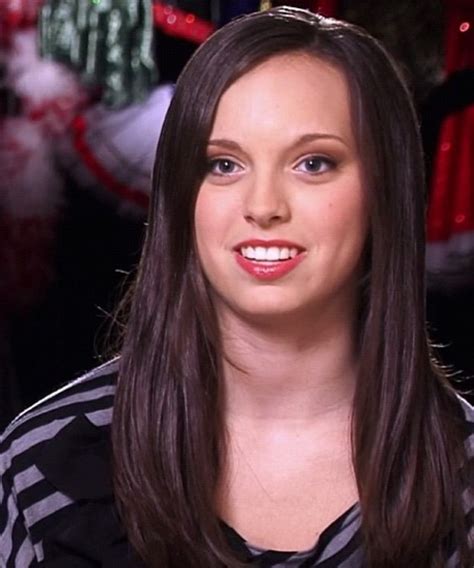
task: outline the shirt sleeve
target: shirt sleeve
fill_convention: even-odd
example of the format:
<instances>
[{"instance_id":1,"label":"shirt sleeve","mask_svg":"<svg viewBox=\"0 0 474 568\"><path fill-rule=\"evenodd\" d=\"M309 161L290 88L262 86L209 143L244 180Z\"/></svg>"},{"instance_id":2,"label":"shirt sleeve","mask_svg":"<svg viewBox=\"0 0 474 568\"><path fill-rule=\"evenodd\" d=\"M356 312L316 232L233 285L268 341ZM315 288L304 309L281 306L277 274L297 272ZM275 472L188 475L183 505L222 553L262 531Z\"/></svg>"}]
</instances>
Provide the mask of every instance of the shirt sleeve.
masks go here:
<instances>
[{"instance_id":1,"label":"shirt sleeve","mask_svg":"<svg viewBox=\"0 0 474 568\"><path fill-rule=\"evenodd\" d=\"M3 568L32 568L38 566L32 541L22 513L18 506L15 488L8 467L6 468L7 454L0 455L0 566Z\"/></svg>"}]
</instances>

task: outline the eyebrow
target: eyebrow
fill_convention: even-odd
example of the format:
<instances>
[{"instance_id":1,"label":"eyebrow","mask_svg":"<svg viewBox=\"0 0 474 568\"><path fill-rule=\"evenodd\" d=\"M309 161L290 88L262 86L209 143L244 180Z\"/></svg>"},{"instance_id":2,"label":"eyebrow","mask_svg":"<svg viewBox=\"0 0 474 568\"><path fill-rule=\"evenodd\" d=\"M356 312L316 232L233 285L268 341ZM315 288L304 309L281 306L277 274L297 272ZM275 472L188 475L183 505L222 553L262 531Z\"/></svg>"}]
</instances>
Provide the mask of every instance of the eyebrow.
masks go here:
<instances>
[{"instance_id":1,"label":"eyebrow","mask_svg":"<svg viewBox=\"0 0 474 568\"><path fill-rule=\"evenodd\" d=\"M299 137L292 142L291 146L297 146L302 144L322 139L332 140L336 140L347 146L347 143L339 136L334 134L320 133L308 133ZM228 148L232 150L242 150L241 146L236 142L226 139L212 139L208 141L208 145L217 146Z\"/></svg>"}]
</instances>

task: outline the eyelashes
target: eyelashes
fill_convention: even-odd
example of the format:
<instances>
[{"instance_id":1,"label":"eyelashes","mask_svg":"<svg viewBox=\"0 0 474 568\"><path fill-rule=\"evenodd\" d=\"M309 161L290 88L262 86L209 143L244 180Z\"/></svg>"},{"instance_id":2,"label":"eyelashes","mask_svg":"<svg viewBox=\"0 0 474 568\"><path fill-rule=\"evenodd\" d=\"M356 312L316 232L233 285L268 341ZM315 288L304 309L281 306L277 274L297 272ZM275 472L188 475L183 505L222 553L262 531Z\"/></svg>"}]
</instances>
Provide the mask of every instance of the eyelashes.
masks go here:
<instances>
[{"instance_id":1,"label":"eyelashes","mask_svg":"<svg viewBox=\"0 0 474 568\"><path fill-rule=\"evenodd\" d=\"M243 167L238 164L233 160L229 158L215 158L207 160L207 172L216 175L224 176L229 175L235 174L239 171L243 171Z\"/></svg>"},{"instance_id":2,"label":"eyelashes","mask_svg":"<svg viewBox=\"0 0 474 568\"><path fill-rule=\"evenodd\" d=\"M314 155L305 158L298 163L295 169L298 171L312 175L318 175L334 169L336 165L335 161L331 159L324 156Z\"/></svg>"},{"instance_id":3,"label":"eyelashes","mask_svg":"<svg viewBox=\"0 0 474 568\"><path fill-rule=\"evenodd\" d=\"M335 160L328 157L314 154L306 157L298 161L293 168L295 171L312 176L321 175L336 168L337 164ZM207 159L207 173L213 175L223 177L236 175L246 169L233 159L226 157L217 157Z\"/></svg>"}]
</instances>

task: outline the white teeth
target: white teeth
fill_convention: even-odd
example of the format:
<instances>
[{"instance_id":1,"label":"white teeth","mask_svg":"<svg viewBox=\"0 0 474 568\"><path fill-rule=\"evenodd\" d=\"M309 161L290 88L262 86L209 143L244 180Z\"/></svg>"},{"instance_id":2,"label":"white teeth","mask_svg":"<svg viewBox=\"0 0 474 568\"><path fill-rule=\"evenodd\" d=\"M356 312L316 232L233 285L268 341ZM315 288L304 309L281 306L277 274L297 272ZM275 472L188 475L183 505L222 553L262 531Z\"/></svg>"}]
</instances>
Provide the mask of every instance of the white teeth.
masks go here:
<instances>
[{"instance_id":1,"label":"white teeth","mask_svg":"<svg viewBox=\"0 0 474 568\"><path fill-rule=\"evenodd\" d=\"M266 252L266 260L271 261L279 260L280 255L280 251L278 247L270 247Z\"/></svg>"},{"instance_id":2,"label":"white teeth","mask_svg":"<svg viewBox=\"0 0 474 568\"><path fill-rule=\"evenodd\" d=\"M267 248L259 246L255 247L247 246L249 247L242 247L240 250L241 255L248 259L262 261L268 261L287 260L297 257L298 251L296 248L280 247L275 246Z\"/></svg>"},{"instance_id":3,"label":"white teeth","mask_svg":"<svg viewBox=\"0 0 474 568\"><path fill-rule=\"evenodd\" d=\"M249 246L250 247L242 247L241 249L241 255L249 259L255 259L255 252L254 248Z\"/></svg>"},{"instance_id":4,"label":"white teeth","mask_svg":"<svg viewBox=\"0 0 474 568\"><path fill-rule=\"evenodd\" d=\"M290 257L290 253L289 248L285 247L281 249L280 250L280 254L279 256L280 260L286 260Z\"/></svg>"},{"instance_id":5,"label":"white teeth","mask_svg":"<svg viewBox=\"0 0 474 568\"><path fill-rule=\"evenodd\" d=\"M256 247L255 250L255 259L258 260L266 260L266 249L263 247Z\"/></svg>"}]
</instances>

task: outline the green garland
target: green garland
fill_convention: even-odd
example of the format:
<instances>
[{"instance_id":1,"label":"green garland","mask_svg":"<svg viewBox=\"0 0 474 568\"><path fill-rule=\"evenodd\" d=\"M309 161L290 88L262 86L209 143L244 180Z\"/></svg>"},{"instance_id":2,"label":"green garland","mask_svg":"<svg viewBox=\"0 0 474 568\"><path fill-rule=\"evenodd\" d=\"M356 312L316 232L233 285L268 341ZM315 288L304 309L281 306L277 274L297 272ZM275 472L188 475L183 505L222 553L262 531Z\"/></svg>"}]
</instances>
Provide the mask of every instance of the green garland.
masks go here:
<instances>
[{"instance_id":1,"label":"green garland","mask_svg":"<svg viewBox=\"0 0 474 568\"><path fill-rule=\"evenodd\" d=\"M85 84L92 87L102 87L102 102L109 107L118 108L144 99L158 79L158 75L153 54L153 20L151 0L47 0L41 9L38 27L39 33L40 52L43 57L47 57L70 66L78 73Z\"/></svg>"}]
</instances>

